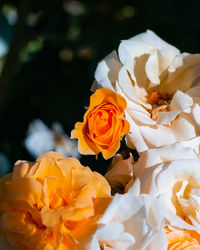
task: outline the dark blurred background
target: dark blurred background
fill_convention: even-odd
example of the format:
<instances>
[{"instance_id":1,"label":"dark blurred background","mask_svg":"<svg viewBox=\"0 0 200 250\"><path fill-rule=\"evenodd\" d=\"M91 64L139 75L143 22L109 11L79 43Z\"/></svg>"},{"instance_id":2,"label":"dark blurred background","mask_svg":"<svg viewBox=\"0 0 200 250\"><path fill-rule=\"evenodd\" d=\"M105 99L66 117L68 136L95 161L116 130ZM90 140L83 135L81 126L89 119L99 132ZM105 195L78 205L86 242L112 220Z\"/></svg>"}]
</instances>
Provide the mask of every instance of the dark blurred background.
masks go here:
<instances>
[{"instance_id":1,"label":"dark blurred background","mask_svg":"<svg viewBox=\"0 0 200 250\"><path fill-rule=\"evenodd\" d=\"M165 40L179 48L183 52L197 53L200 49L200 1L172 0L87 0L83 1L57 0L0 0L0 153L6 156L11 165L18 159L34 160L27 151L24 144L29 123L34 119L39 118L48 126L57 121L63 125L65 132L69 135L76 121L81 121L86 108L83 108L89 105L90 87L94 79L94 72L98 62L107 54L118 47L120 40L129 38L148 29L152 30ZM100 155L97 161L95 156L83 156L80 162L103 173L107 167L110 161L104 161Z\"/></svg>"}]
</instances>

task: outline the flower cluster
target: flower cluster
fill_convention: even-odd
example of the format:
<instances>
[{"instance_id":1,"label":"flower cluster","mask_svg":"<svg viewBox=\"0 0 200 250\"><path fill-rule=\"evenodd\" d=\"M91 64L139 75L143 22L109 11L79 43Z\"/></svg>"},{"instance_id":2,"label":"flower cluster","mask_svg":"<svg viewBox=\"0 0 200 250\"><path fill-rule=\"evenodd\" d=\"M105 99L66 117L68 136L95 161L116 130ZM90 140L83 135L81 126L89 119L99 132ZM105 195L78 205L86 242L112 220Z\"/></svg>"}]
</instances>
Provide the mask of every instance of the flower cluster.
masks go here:
<instances>
[{"instance_id":1,"label":"flower cluster","mask_svg":"<svg viewBox=\"0 0 200 250\"><path fill-rule=\"evenodd\" d=\"M200 90L200 54L194 54L180 53L178 49L165 42L157 36L151 30L127 40L122 41L119 47L118 54L114 51L106 57L98 66L95 75L96 80L92 86L92 90L99 88L108 88L124 97L127 103L125 111L125 116L130 125L130 132L126 137L128 147L135 148L138 152L142 152L152 148L156 148L181 141L188 140L200 135L199 127L200 123L200 108L199 104Z\"/></svg>"},{"instance_id":2,"label":"flower cluster","mask_svg":"<svg viewBox=\"0 0 200 250\"><path fill-rule=\"evenodd\" d=\"M16 162L13 172L0 180L0 249L40 249L45 250L49 249L118 250L200 250L200 54L181 53L178 49L167 43L149 30L128 40L121 41L118 52L113 51L98 64L95 74L95 80L92 86L93 93L90 99L90 104L86 111L82 122L77 122L71 134L71 139L78 139L78 151L82 154L101 155L106 159L113 157L112 162L104 177L84 166L77 160L71 157L65 158L54 152L45 153L38 158L35 163L20 161ZM120 144L124 136L127 149L124 154L119 152ZM133 158L133 150L137 151L139 158L136 162Z\"/></svg>"}]
</instances>

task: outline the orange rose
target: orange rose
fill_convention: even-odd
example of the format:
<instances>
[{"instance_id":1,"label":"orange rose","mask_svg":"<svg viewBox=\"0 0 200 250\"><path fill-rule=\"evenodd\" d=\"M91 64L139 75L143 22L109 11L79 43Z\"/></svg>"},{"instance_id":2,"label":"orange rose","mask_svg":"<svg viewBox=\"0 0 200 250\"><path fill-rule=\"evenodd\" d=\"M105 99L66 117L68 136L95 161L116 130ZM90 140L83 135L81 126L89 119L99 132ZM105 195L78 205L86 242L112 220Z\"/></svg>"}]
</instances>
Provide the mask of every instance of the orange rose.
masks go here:
<instances>
[{"instance_id":1,"label":"orange rose","mask_svg":"<svg viewBox=\"0 0 200 250\"><path fill-rule=\"evenodd\" d=\"M111 199L110 192L110 188L104 177L97 173L92 171L87 167L82 166L79 161L73 158L63 158L59 153L50 152L44 154L33 163L22 161L16 162L13 173L6 176L0 180L0 249L32 249L36 250L59 249L83 249L81 245L87 240L96 228L96 222L106 208Z\"/></svg>"},{"instance_id":2,"label":"orange rose","mask_svg":"<svg viewBox=\"0 0 200 250\"><path fill-rule=\"evenodd\" d=\"M129 132L129 123L125 120L124 115L124 110L126 106L126 102L124 98L107 88L103 88L96 91L90 98L90 105L87 111L84 116L84 122L77 122L74 129L71 134L71 138L78 138L78 148L80 153L85 154L97 154L101 152L104 158L107 159L111 157L116 153L120 146L120 142L122 138L125 134Z\"/></svg>"},{"instance_id":3,"label":"orange rose","mask_svg":"<svg viewBox=\"0 0 200 250\"><path fill-rule=\"evenodd\" d=\"M166 233L168 241L168 250L182 250L186 249L195 250L199 249L200 250L200 236L196 231L182 230L172 229L167 228L166 231Z\"/></svg>"}]
</instances>

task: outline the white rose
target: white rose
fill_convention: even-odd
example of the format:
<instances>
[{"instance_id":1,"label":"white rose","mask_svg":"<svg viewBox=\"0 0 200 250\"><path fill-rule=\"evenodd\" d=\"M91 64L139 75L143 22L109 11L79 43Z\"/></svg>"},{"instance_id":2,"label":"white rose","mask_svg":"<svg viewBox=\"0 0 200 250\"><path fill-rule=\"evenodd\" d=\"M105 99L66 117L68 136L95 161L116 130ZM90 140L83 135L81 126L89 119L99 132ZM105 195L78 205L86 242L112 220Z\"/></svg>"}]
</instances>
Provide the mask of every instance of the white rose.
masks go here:
<instances>
[{"instance_id":1,"label":"white rose","mask_svg":"<svg viewBox=\"0 0 200 250\"><path fill-rule=\"evenodd\" d=\"M145 195L138 197L134 194L136 190L131 189L128 193L120 195L121 194L116 194L105 212L101 218L100 217L98 228L87 248L87 249L92 250L106 250L110 249L123 250L136 250L143 249L154 250L167 249L167 240L166 235L164 229L164 217L158 200L150 195Z\"/></svg>"},{"instance_id":2,"label":"white rose","mask_svg":"<svg viewBox=\"0 0 200 250\"><path fill-rule=\"evenodd\" d=\"M199 154L195 153L194 147L186 147L179 143L179 144L170 145L160 149L152 149L147 152L143 153L140 159L133 167L135 170L136 180L133 180L133 185L128 184L127 189L137 190L137 195L145 194L149 194L155 197L161 202L165 216L168 222L167 225L179 228L180 229L193 230L200 233L200 167ZM197 145L191 144L195 146Z\"/></svg>"},{"instance_id":3,"label":"white rose","mask_svg":"<svg viewBox=\"0 0 200 250\"><path fill-rule=\"evenodd\" d=\"M138 152L142 152L151 148L157 148L166 145L188 140L200 135L199 125L200 125L200 55L196 54L195 55L184 53L181 54L178 49L167 43L161 39L151 31L146 32L138 35L130 39L121 42L118 51L118 55L115 51L110 54L99 63L95 73L96 82L92 85L92 90L103 87L109 88L115 91L126 99L127 103L126 114L126 118L130 124L130 132L126 137L128 146L132 148L136 148Z\"/></svg>"}]
</instances>

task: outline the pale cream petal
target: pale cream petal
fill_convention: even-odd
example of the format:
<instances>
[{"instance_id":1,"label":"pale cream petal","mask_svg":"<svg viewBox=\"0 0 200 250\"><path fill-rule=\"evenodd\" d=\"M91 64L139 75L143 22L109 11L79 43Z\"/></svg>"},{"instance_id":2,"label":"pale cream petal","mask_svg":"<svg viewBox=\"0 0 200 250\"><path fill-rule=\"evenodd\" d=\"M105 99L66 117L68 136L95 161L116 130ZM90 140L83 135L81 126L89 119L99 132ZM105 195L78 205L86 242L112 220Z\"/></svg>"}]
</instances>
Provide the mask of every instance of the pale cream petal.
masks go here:
<instances>
[{"instance_id":1,"label":"pale cream petal","mask_svg":"<svg viewBox=\"0 0 200 250\"><path fill-rule=\"evenodd\" d=\"M177 213L176 209L179 209L174 204L175 201L172 195L172 191L175 186L175 184L183 181L188 181L191 186L200 186L200 174L199 170L200 166L200 162L196 160L176 160L169 164L170 165L161 166L158 171L158 167L154 169L150 168L151 172L152 170L154 171L150 173L147 168L146 170L147 174L145 175L146 177L141 178L141 185L143 188L142 192L146 192L160 198L159 199L163 205L165 217L170 221L171 225L190 230L194 230L195 228L176 215ZM148 181L146 178L150 179L151 184L147 186Z\"/></svg>"},{"instance_id":2,"label":"pale cream petal","mask_svg":"<svg viewBox=\"0 0 200 250\"><path fill-rule=\"evenodd\" d=\"M187 148L187 145L183 146L183 143L176 143L174 144L165 146L160 148L150 149L140 154L140 157L138 161L133 166L134 170L142 167L140 166L144 166L144 168L149 168L155 165L168 162L175 160L182 159L193 159L198 160L197 156L192 147L192 142Z\"/></svg>"},{"instance_id":3,"label":"pale cream petal","mask_svg":"<svg viewBox=\"0 0 200 250\"><path fill-rule=\"evenodd\" d=\"M136 124L131 118L127 112L126 113L126 118L130 125L130 132L126 136L126 142L127 146L134 149L136 148L137 151L140 152L146 151L148 148L147 144L145 143L144 139L141 134L139 126L136 125Z\"/></svg>"},{"instance_id":4,"label":"pale cream petal","mask_svg":"<svg viewBox=\"0 0 200 250\"><path fill-rule=\"evenodd\" d=\"M137 111L141 111L143 113L148 114L148 112L144 107L148 108L146 109L150 109L152 108L151 104L145 103L137 98L138 94L134 93L132 96L136 99L131 99L131 95L129 98L124 90L123 85L123 83L125 80L124 81L122 76L122 84L120 85L119 81L116 81L116 92L123 97L124 97L127 103L127 107L129 107L129 108ZM124 72L125 76L126 77L127 77L127 72L123 69L121 73L123 74ZM130 81L129 77L128 79L126 78L128 82L129 81ZM143 105L140 105L141 104Z\"/></svg>"},{"instance_id":5,"label":"pale cream petal","mask_svg":"<svg viewBox=\"0 0 200 250\"><path fill-rule=\"evenodd\" d=\"M161 75L168 67L168 71L175 71L176 68L181 66L182 64L182 56L178 54L179 52L176 52L170 49L164 48L165 49L158 50L159 66L159 75Z\"/></svg>"},{"instance_id":6,"label":"pale cream petal","mask_svg":"<svg viewBox=\"0 0 200 250\"><path fill-rule=\"evenodd\" d=\"M102 228L96 231L96 232L93 237L97 239L101 245L103 245L107 246L111 249L116 249L125 250L134 245L135 241L134 237L131 234L124 232L124 225L118 222L111 222ZM91 244L90 250L95 250L93 249Z\"/></svg>"},{"instance_id":7,"label":"pale cream petal","mask_svg":"<svg viewBox=\"0 0 200 250\"><path fill-rule=\"evenodd\" d=\"M200 151L200 137L198 137L200 136L196 137L193 139L181 142L179 144L185 147L188 147L193 149L196 154L198 154Z\"/></svg>"},{"instance_id":8,"label":"pale cream petal","mask_svg":"<svg viewBox=\"0 0 200 250\"><path fill-rule=\"evenodd\" d=\"M125 193L129 192L138 197L140 195L141 187L140 188L141 184L140 179L138 178L134 179L136 178L132 178L126 186L125 189Z\"/></svg>"},{"instance_id":9,"label":"pale cream petal","mask_svg":"<svg viewBox=\"0 0 200 250\"><path fill-rule=\"evenodd\" d=\"M101 218L100 217L99 223L101 223L105 224L111 221L116 221L123 222L129 219L135 214L139 211L144 204L142 200L134 195L132 192L128 192L128 193L122 195L118 194L115 195L112 201L107 209Z\"/></svg>"},{"instance_id":10,"label":"pale cream petal","mask_svg":"<svg viewBox=\"0 0 200 250\"><path fill-rule=\"evenodd\" d=\"M146 247L150 246L153 242L156 235L160 234L160 231L163 231L164 219L163 215L161 214L162 212L156 215L156 212L158 212L162 211L159 203L158 199L155 198L151 196L147 195L146 197L142 196L141 196L144 201L144 206L133 215L130 219L125 221L124 223L126 231L132 234L134 237L136 241L133 250L140 249L149 249ZM154 219L158 221L153 224L152 225L153 220L152 216L154 214ZM158 242L157 240L157 244L161 242L162 237ZM155 218L156 217L157 217L160 216L160 218ZM148 220L151 219L151 221Z\"/></svg>"},{"instance_id":11,"label":"pale cream petal","mask_svg":"<svg viewBox=\"0 0 200 250\"><path fill-rule=\"evenodd\" d=\"M200 171L198 171L200 167L200 162L196 160L191 160L187 159L189 160L181 160L173 161L165 170L164 168L161 174L157 177L157 181L156 181L159 192L159 193L163 193L167 190L172 190L174 184L180 180L188 180L191 184L192 185L196 186L196 185L200 186Z\"/></svg>"},{"instance_id":12,"label":"pale cream petal","mask_svg":"<svg viewBox=\"0 0 200 250\"><path fill-rule=\"evenodd\" d=\"M183 64L183 58L187 56L189 54L185 53L183 53L178 55L177 55L169 66L168 69L169 72L175 72L177 68L182 66Z\"/></svg>"},{"instance_id":13,"label":"pale cream petal","mask_svg":"<svg viewBox=\"0 0 200 250\"><path fill-rule=\"evenodd\" d=\"M143 200L144 200L146 212L146 214L148 221L151 226L152 227L156 230L158 230L163 227L164 217L165 216L163 212L161 204L158 199L152 196L148 195L142 195Z\"/></svg>"},{"instance_id":14,"label":"pale cream petal","mask_svg":"<svg viewBox=\"0 0 200 250\"><path fill-rule=\"evenodd\" d=\"M158 116L156 120L157 124L168 124L174 120L177 116L179 113L180 112L159 112Z\"/></svg>"},{"instance_id":15,"label":"pale cream petal","mask_svg":"<svg viewBox=\"0 0 200 250\"><path fill-rule=\"evenodd\" d=\"M152 241L146 249L147 250L158 250L163 249L163 250L167 249L168 244L168 240L167 240L165 231L164 229L157 232L157 233L152 240Z\"/></svg>"},{"instance_id":16,"label":"pale cream petal","mask_svg":"<svg viewBox=\"0 0 200 250\"><path fill-rule=\"evenodd\" d=\"M126 108L127 113L128 113L133 120L139 125L155 125L156 123L156 121L152 120L149 113L148 114L138 111L133 110L128 108Z\"/></svg>"},{"instance_id":17,"label":"pale cream petal","mask_svg":"<svg viewBox=\"0 0 200 250\"><path fill-rule=\"evenodd\" d=\"M134 84L130 78L127 71L125 67L124 66L120 69L119 73L118 78L119 87L120 86L126 96L131 100L141 104L144 104L145 107L145 105L138 97L135 92L134 88Z\"/></svg>"},{"instance_id":18,"label":"pale cream petal","mask_svg":"<svg viewBox=\"0 0 200 250\"><path fill-rule=\"evenodd\" d=\"M134 73L135 61L136 58L139 57L144 54L148 54L152 53L155 49L153 46L148 44L144 42L133 41L129 40L125 40L120 43L118 51L120 60L125 67L129 72L133 80L136 81L136 78Z\"/></svg>"},{"instance_id":19,"label":"pale cream petal","mask_svg":"<svg viewBox=\"0 0 200 250\"><path fill-rule=\"evenodd\" d=\"M145 71L145 66L148 60L149 56L149 54L144 54L139 57L136 58L134 66L134 75L136 79L135 83L138 88L138 92L140 91L145 96L149 95L148 94L148 89L150 81L149 80Z\"/></svg>"},{"instance_id":20,"label":"pale cream petal","mask_svg":"<svg viewBox=\"0 0 200 250\"><path fill-rule=\"evenodd\" d=\"M199 104L196 103L194 106L193 110L192 108L192 112L195 122L198 124L196 125L200 125L200 108Z\"/></svg>"},{"instance_id":21,"label":"pale cream petal","mask_svg":"<svg viewBox=\"0 0 200 250\"><path fill-rule=\"evenodd\" d=\"M176 141L176 140L175 136L171 128L160 125L156 126L158 127L152 128L148 126L140 126L140 131L143 138L145 138L145 140L148 146L151 147L152 144L153 146L154 147L158 147L163 146L169 144L175 143Z\"/></svg>"},{"instance_id":22,"label":"pale cream petal","mask_svg":"<svg viewBox=\"0 0 200 250\"><path fill-rule=\"evenodd\" d=\"M146 115L149 116L150 116L149 112L143 107L135 102L132 102L128 99L126 99L127 103L127 108L126 106L127 113L130 109L130 113L132 111L142 112L141 113Z\"/></svg>"},{"instance_id":23,"label":"pale cream petal","mask_svg":"<svg viewBox=\"0 0 200 250\"><path fill-rule=\"evenodd\" d=\"M178 55L180 52L177 48L173 46L166 42L155 34L153 31L149 30L145 31L147 32L142 33L131 38L128 40L142 42L149 44L158 49L167 49L173 52L173 53Z\"/></svg>"},{"instance_id":24,"label":"pale cream petal","mask_svg":"<svg viewBox=\"0 0 200 250\"><path fill-rule=\"evenodd\" d=\"M184 229L191 230L196 230L196 229L193 225L189 224L184 220L180 217L176 215L176 210L172 203L171 202L172 197L171 196L169 192L165 192L161 194L160 193L159 200L162 202L163 206L163 211L165 214L165 216L169 222L171 226L173 226Z\"/></svg>"},{"instance_id":25,"label":"pale cream petal","mask_svg":"<svg viewBox=\"0 0 200 250\"><path fill-rule=\"evenodd\" d=\"M140 126L140 130L142 135L145 139L149 146L152 145L155 147L158 147L170 144L177 142L183 141L194 138L196 135L195 129L193 125L187 120L184 117L180 116L178 118L173 121L170 127L159 125L155 128L153 128L145 126Z\"/></svg>"},{"instance_id":26,"label":"pale cream petal","mask_svg":"<svg viewBox=\"0 0 200 250\"><path fill-rule=\"evenodd\" d=\"M150 87L152 87L156 86L160 83L159 74L159 69L158 54L156 49L149 57L146 64L145 69L147 76L151 82Z\"/></svg>"},{"instance_id":27,"label":"pale cream petal","mask_svg":"<svg viewBox=\"0 0 200 250\"><path fill-rule=\"evenodd\" d=\"M172 130L175 136L176 140L176 142L187 141L185 140L191 139L196 137L196 133L195 128L192 122L191 123L189 119L187 119L187 115L183 115L185 114L183 112L179 117L172 122L171 127Z\"/></svg>"},{"instance_id":28,"label":"pale cream petal","mask_svg":"<svg viewBox=\"0 0 200 250\"><path fill-rule=\"evenodd\" d=\"M192 106L193 102L193 100L190 96L186 94L181 91L177 90L172 99L172 101L170 105L170 110L173 111L180 112L178 111L183 111L187 109Z\"/></svg>"},{"instance_id":29,"label":"pale cream petal","mask_svg":"<svg viewBox=\"0 0 200 250\"><path fill-rule=\"evenodd\" d=\"M150 87L154 87L160 84L160 77L163 72L167 69L172 72L176 70L174 69L182 65L182 56L178 55L177 57L177 53L175 51L168 49L164 48L162 49L156 50L150 55L145 67L145 70L148 77L151 82L149 86Z\"/></svg>"},{"instance_id":30,"label":"pale cream petal","mask_svg":"<svg viewBox=\"0 0 200 250\"><path fill-rule=\"evenodd\" d=\"M118 78L118 73L120 69L122 66L118 58L116 51L113 51L107 56L99 63L95 72L95 78L98 83L102 87L106 87L112 90L114 90L115 82ZM93 85L92 90L93 91L95 91L95 85Z\"/></svg>"},{"instance_id":31,"label":"pale cream petal","mask_svg":"<svg viewBox=\"0 0 200 250\"><path fill-rule=\"evenodd\" d=\"M159 91L162 93L174 94L177 90L184 91L182 92L186 92L191 88L197 86L200 84L200 54L194 54L192 55L188 55L183 58L183 66L177 68L175 72L171 73L169 73L166 79L161 83L157 89L157 91Z\"/></svg>"}]
</instances>

